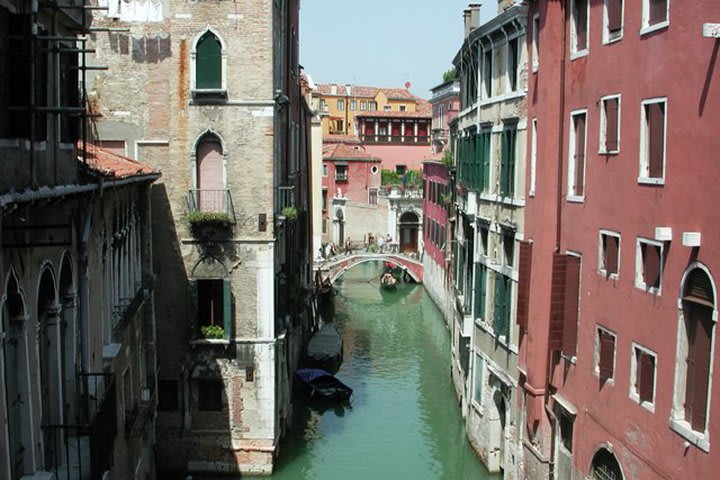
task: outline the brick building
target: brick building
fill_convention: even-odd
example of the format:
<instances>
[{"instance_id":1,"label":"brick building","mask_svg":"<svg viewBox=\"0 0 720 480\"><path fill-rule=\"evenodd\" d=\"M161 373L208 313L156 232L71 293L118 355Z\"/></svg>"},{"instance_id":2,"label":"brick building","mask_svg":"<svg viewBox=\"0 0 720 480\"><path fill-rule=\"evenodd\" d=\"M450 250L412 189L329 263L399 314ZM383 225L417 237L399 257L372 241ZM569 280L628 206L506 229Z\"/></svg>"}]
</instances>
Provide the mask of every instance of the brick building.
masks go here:
<instances>
[{"instance_id":1,"label":"brick building","mask_svg":"<svg viewBox=\"0 0 720 480\"><path fill-rule=\"evenodd\" d=\"M292 411L289 387L308 322L306 298L311 277L310 262L309 182L310 116L303 94L298 59L299 1L253 0L239 3L150 1L117 2L95 23L103 29L94 35L95 60L112 66L109 73L99 72L90 79L90 103L101 116L93 128L99 144L126 152L163 171L163 180L152 191L155 274L160 287L155 291L158 319L159 398L157 454L160 471L269 473Z\"/></svg>"}]
</instances>

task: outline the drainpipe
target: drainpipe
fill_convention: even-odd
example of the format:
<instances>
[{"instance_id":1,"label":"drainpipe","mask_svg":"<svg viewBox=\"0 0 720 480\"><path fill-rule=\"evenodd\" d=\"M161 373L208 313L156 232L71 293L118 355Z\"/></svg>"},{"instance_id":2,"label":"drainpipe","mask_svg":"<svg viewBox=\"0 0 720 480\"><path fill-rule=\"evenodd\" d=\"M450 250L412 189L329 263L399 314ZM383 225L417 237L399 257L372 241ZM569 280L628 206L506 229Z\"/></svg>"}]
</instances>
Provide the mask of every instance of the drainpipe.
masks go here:
<instances>
[{"instance_id":1,"label":"drainpipe","mask_svg":"<svg viewBox=\"0 0 720 480\"><path fill-rule=\"evenodd\" d=\"M560 112L558 126L558 158L556 212L556 252L560 252L562 226L563 178L563 173L565 117L565 98L566 76L567 36L567 12L564 0L560 3L562 12L562 45L560 63L560 93L559 106Z\"/></svg>"},{"instance_id":2,"label":"drainpipe","mask_svg":"<svg viewBox=\"0 0 720 480\"><path fill-rule=\"evenodd\" d=\"M557 447L556 445L557 425L557 418L552 409L548 408L547 402L545 405L545 410L547 414L551 421L551 437L550 441L551 447L551 452L550 457L548 462L549 468L549 480L555 480L555 451Z\"/></svg>"}]
</instances>

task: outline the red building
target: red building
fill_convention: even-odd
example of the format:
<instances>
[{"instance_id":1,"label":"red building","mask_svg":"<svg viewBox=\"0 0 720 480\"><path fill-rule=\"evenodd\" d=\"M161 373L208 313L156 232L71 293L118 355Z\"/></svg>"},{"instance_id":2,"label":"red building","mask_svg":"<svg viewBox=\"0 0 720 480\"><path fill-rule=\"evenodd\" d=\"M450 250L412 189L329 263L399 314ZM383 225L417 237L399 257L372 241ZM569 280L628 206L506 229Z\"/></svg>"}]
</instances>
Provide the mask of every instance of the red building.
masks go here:
<instances>
[{"instance_id":1,"label":"red building","mask_svg":"<svg viewBox=\"0 0 720 480\"><path fill-rule=\"evenodd\" d=\"M720 445L720 382L711 378L720 367L717 354L717 277L720 267L719 230L711 199L720 179L720 167L714 155L720 146L716 128L720 123L720 75L717 68L719 42L703 24L720 20L720 3L713 1L642 0L637 2L572 0L567 2L531 1L528 17L528 45L531 64L528 98L528 156L526 210L526 235L532 246L532 258L517 295L530 310L518 318L524 331L520 344L520 382L526 419L525 478L546 478L551 470L556 478L630 479L715 478L720 467L720 455L712 451Z\"/></svg>"},{"instance_id":2,"label":"red building","mask_svg":"<svg viewBox=\"0 0 720 480\"><path fill-rule=\"evenodd\" d=\"M460 84L459 80L450 80L439 85L431 89L432 97L430 101L432 108L432 143L433 153L439 153L446 149L449 145L450 123L458 116L460 109Z\"/></svg>"}]
</instances>

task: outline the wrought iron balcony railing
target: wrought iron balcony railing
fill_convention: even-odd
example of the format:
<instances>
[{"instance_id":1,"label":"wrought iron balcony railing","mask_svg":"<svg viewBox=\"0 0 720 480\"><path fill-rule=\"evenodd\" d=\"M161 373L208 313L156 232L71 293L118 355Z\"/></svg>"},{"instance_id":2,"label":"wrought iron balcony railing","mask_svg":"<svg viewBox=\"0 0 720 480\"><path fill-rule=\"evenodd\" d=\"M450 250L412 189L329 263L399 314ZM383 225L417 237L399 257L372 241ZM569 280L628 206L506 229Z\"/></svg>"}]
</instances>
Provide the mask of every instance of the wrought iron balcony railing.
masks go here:
<instances>
[{"instance_id":1,"label":"wrought iron balcony railing","mask_svg":"<svg viewBox=\"0 0 720 480\"><path fill-rule=\"evenodd\" d=\"M188 208L188 214L193 215L201 213L219 214L226 216L226 221L233 224L237 221L236 220L232 198L230 190L226 189L220 190L196 189L190 190L187 198Z\"/></svg>"},{"instance_id":2,"label":"wrought iron balcony railing","mask_svg":"<svg viewBox=\"0 0 720 480\"><path fill-rule=\"evenodd\" d=\"M285 208L292 207L296 207L295 192L295 186L279 186L278 189L278 200L277 198L278 211L281 211Z\"/></svg>"},{"instance_id":3,"label":"wrought iron balcony railing","mask_svg":"<svg viewBox=\"0 0 720 480\"><path fill-rule=\"evenodd\" d=\"M102 373L80 374L83 393L82 397L84 405L83 415L89 420L85 423L53 425L43 425L42 429L45 449L45 468L52 472L58 478L86 480L100 478L112 466L114 444L117 434L117 402L114 375Z\"/></svg>"},{"instance_id":4,"label":"wrought iron balcony railing","mask_svg":"<svg viewBox=\"0 0 720 480\"><path fill-rule=\"evenodd\" d=\"M118 304L113 307L113 331L118 330L128 323L130 319L142 306L149 297L153 289L153 281L152 277L147 277L140 282L136 282L136 291L134 296L130 298L124 298L120 299Z\"/></svg>"},{"instance_id":5,"label":"wrought iron balcony railing","mask_svg":"<svg viewBox=\"0 0 720 480\"><path fill-rule=\"evenodd\" d=\"M342 173L336 172L335 177L335 181L347 181L348 179L348 174L346 173Z\"/></svg>"}]
</instances>

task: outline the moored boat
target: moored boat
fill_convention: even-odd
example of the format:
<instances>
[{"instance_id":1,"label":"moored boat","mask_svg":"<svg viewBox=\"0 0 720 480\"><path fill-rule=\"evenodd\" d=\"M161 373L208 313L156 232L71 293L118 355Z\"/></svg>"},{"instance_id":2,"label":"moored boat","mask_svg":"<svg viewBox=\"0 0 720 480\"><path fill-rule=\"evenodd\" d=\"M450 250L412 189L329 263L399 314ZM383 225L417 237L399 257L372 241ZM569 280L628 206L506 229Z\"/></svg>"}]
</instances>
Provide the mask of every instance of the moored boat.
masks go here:
<instances>
[{"instance_id":1,"label":"moored boat","mask_svg":"<svg viewBox=\"0 0 720 480\"><path fill-rule=\"evenodd\" d=\"M381 288L388 290L394 290L397 288L398 280L390 273L388 272L383 274L380 281Z\"/></svg>"},{"instance_id":2,"label":"moored boat","mask_svg":"<svg viewBox=\"0 0 720 480\"><path fill-rule=\"evenodd\" d=\"M352 388L346 385L331 374L325 370L313 368L301 369L296 371L296 377L307 393L310 398L314 399L337 400L347 400L353 392Z\"/></svg>"},{"instance_id":3,"label":"moored boat","mask_svg":"<svg viewBox=\"0 0 720 480\"><path fill-rule=\"evenodd\" d=\"M341 335L333 325L327 323L314 334L307 346L307 356L309 363L318 366L324 366L330 368L337 368L342 363L343 355L343 341Z\"/></svg>"}]
</instances>

